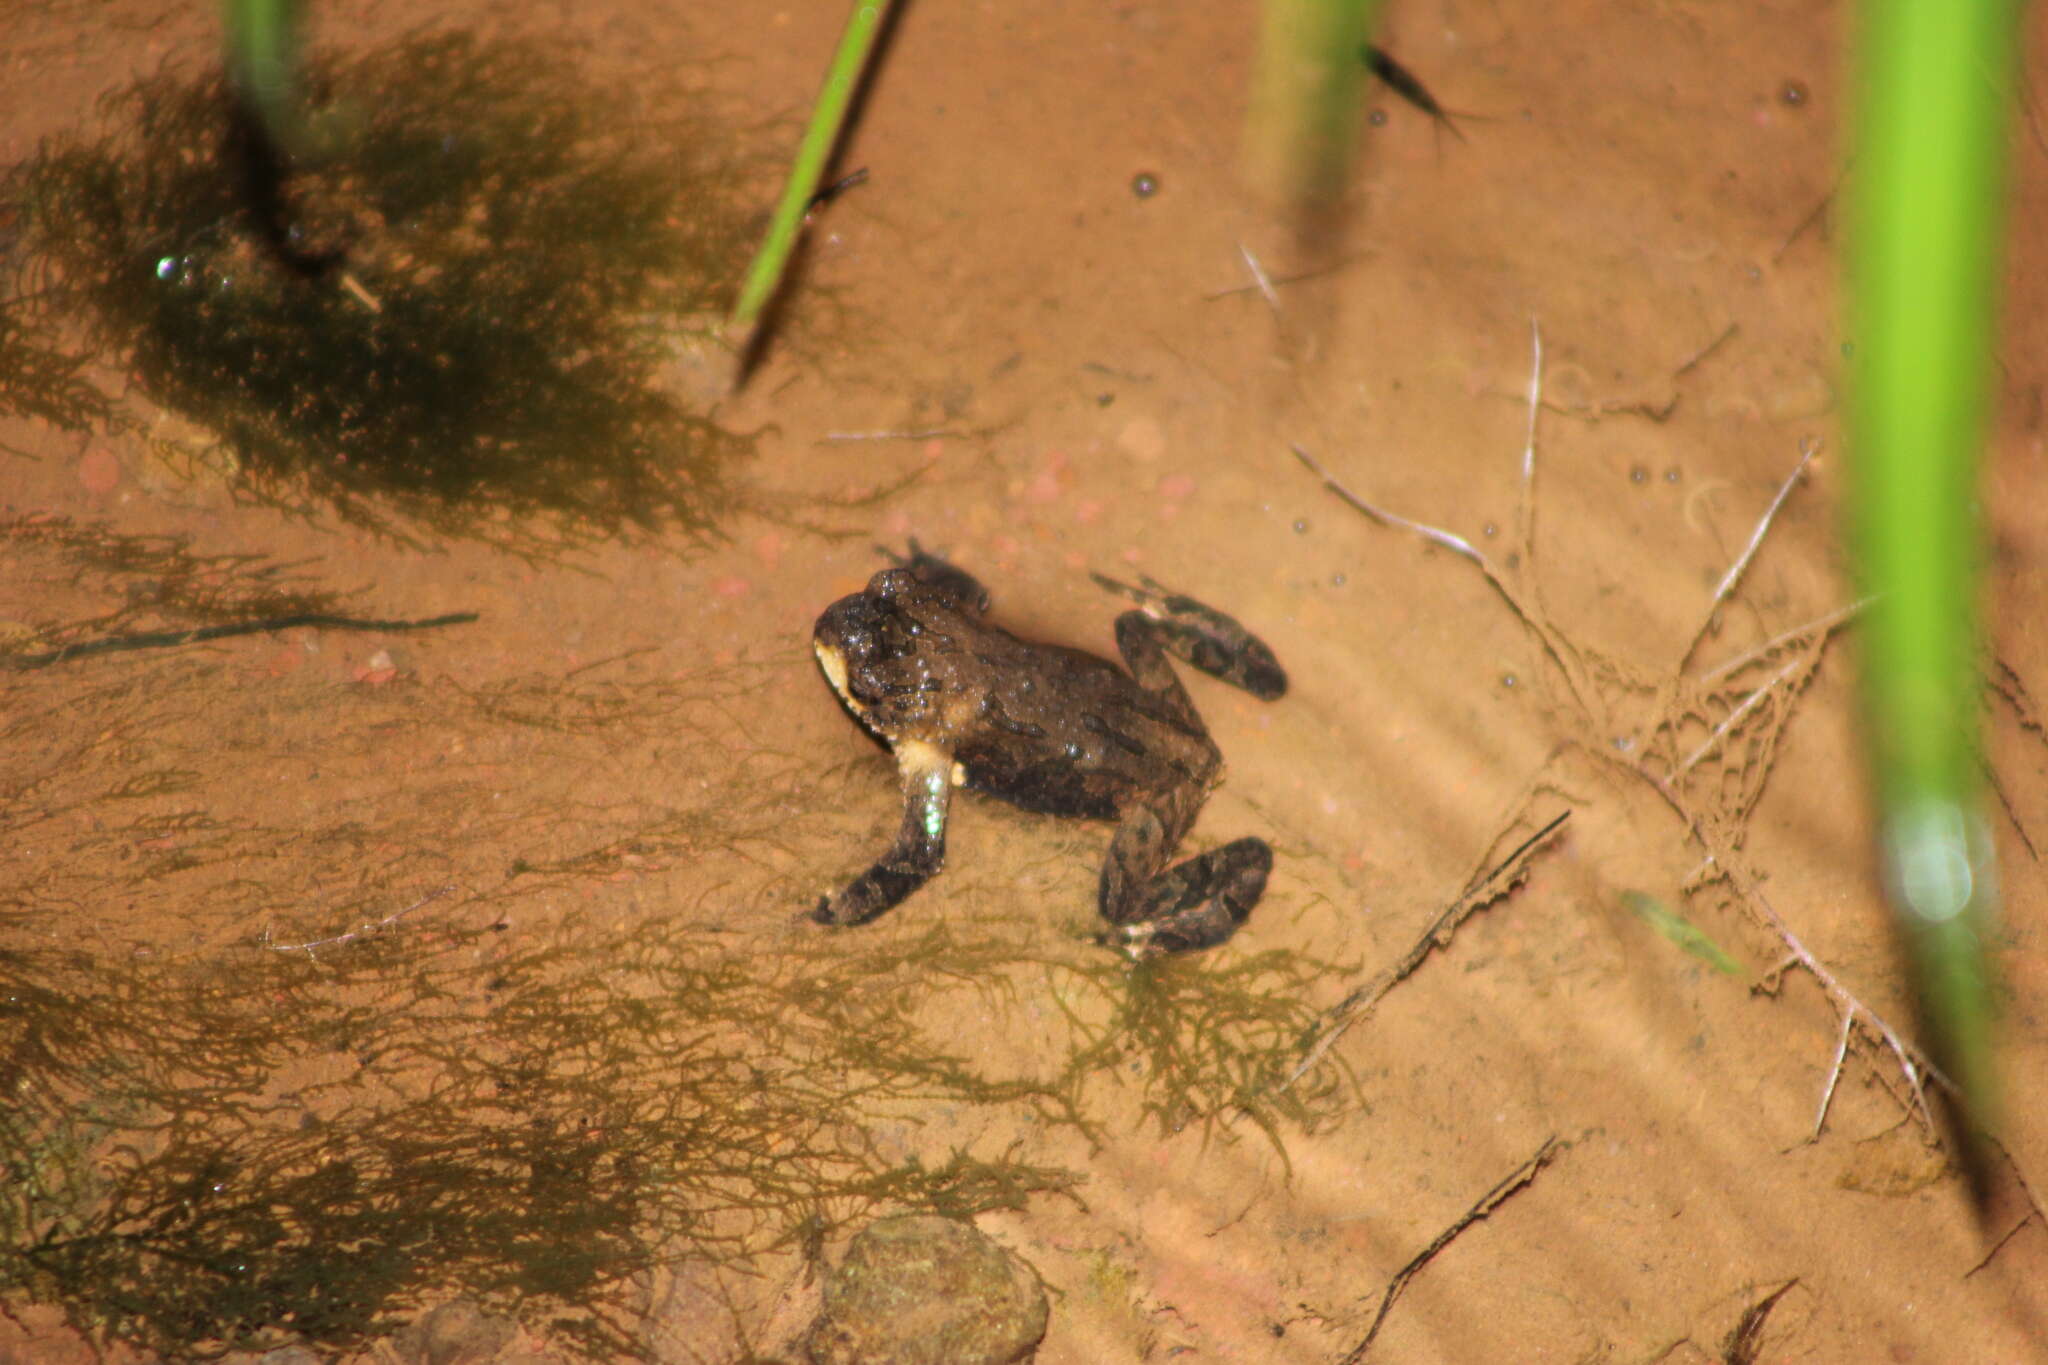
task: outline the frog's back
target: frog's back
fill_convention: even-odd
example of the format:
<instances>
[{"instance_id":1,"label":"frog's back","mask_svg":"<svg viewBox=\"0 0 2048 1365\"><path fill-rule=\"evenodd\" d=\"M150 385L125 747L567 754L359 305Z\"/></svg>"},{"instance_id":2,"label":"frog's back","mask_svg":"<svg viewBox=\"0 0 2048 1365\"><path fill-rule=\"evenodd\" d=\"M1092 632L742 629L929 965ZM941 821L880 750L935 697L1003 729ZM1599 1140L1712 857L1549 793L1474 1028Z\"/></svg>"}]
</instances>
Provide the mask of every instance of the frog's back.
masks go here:
<instances>
[{"instance_id":1,"label":"frog's back","mask_svg":"<svg viewBox=\"0 0 2048 1365\"><path fill-rule=\"evenodd\" d=\"M975 725L955 737L953 752L968 787L1032 811L1065 816L1111 820L1173 788L1207 791L1220 767L1220 754L1199 725L1191 727L1170 701L1147 692L1114 663L1083 651L1008 638L1010 647L1031 656L1030 665L991 673Z\"/></svg>"}]
</instances>

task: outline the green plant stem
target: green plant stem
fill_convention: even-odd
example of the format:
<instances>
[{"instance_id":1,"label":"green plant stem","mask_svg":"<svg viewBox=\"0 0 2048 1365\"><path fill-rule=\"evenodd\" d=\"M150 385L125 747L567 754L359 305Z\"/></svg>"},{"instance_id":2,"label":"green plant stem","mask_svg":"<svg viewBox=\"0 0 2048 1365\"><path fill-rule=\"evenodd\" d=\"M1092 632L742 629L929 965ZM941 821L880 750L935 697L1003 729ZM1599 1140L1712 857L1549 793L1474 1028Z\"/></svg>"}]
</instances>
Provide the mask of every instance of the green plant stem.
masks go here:
<instances>
[{"instance_id":1,"label":"green plant stem","mask_svg":"<svg viewBox=\"0 0 2048 1365\"><path fill-rule=\"evenodd\" d=\"M1365 72L1358 59L1383 0L1265 0L1258 61L1247 127L1248 170L1255 182L1295 212L1312 212L1341 198L1356 145Z\"/></svg>"},{"instance_id":2,"label":"green plant stem","mask_svg":"<svg viewBox=\"0 0 2048 1365\"><path fill-rule=\"evenodd\" d=\"M300 151L303 140L302 115L299 92L299 7L295 0L223 0L223 15L227 41L227 68L230 87L257 119L264 132L279 150L293 155Z\"/></svg>"},{"instance_id":3,"label":"green plant stem","mask_svg":"<svg viewBox=\"0 0 2048 1365\"><path fill-rule=\"evenodd\" d=\"M750 347L754 329L782 279L801 226L824 169L840 135L848 108L889 7L888 0L856 0L785 186L763 242L746 275L726 329L743 355Z\"/></svg>"},{"instance_id":4,"label":"green plant stem","mask_svg":"<svg viewBox=\"0 0 2048 1365\"><path fill-rule=\"evenodd\" d=\"M1995 864L1978 792L1977 567L1980 555L1973 501L1991 374L2008 99L2019 42L2012 0L1867 0L1862 4L1848 299L1855 353L1849 427L1853 472L1853 539L1864 589L1875 597L1864 634L1864 698L1888 897L1917 975L1924 1028L1934 1059L1958 1085L1967 1127L1987 1130L1995 1122L1994 989L1988 948L1996 905Z\"/></svg>"}]
</instances>

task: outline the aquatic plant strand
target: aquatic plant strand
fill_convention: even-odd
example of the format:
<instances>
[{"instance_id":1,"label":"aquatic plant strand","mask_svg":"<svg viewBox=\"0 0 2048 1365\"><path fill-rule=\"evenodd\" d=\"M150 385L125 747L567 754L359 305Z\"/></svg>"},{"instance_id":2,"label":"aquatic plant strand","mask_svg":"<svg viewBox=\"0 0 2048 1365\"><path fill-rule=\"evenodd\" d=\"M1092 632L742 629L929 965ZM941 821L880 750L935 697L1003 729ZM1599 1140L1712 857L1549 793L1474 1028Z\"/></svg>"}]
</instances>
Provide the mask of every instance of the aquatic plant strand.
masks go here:
<instances>
[{"instance_id":1,"label":"aquatic plant strand","mask_svg":"<svg viewBox=\"0 0 2048 1365\"><path fill-rule=\"evenodd\" d=\"M1979 801L1977 578L1980 539L1972 505L1990 384L2007 113L2018 34L2016 6L2006 0L1961 4L1866 0L1862 13L1848 294L1855 350L1850 418L1854 542L1863 589L1872 596L1864 634L1864 697L1870 754L1881 811L1881 848L1892 913L1915 969L1930 1051L1959 1089L1967 1127L1987 1129L1995 1122L1994 993L1989 953L1996 900L1993 851Z\"/></svg>"},{"instance_id":2,"label":"aquatic plant strand","mask_svg":"<svg viewBox=\"0 0 2048 1365\"><path fill-rule=\"evenodd\" d=\"M779 285L826 164L839 139L852 96L864 72L876 38L889 6L887 0L856 3L828 72L765 239L748 270L728 324L728 335L743 360L753 348L755 330L765 307Z\"/></svg>"},{"instance_id":3,"label":"aquatic plant strand","mask_svg":"<svg viewBox=\"0 0 2048 1365\"><path fill-rule=\"evenodd\" d=\"M299 29L297 0L224 0L223 12L227 41L227 69L236 96L255 114L273 145L292 153L301 150L303 128L299 73Z\"/></svg>"},{"instance_id":4,"label":"aquatic plant strand","mask_svg":"<svg viewBox=\"0 0 2048 1365\"><path fill-rule=\"evenodd\" d=\"M1292 210L1311 210L1340 200L1356 144L1365 73L1358 56L1372 31L1382 0L1265 0L1257 68L1247 122L1247 157L1251 176Z\"/></svg>"}]
</instances>

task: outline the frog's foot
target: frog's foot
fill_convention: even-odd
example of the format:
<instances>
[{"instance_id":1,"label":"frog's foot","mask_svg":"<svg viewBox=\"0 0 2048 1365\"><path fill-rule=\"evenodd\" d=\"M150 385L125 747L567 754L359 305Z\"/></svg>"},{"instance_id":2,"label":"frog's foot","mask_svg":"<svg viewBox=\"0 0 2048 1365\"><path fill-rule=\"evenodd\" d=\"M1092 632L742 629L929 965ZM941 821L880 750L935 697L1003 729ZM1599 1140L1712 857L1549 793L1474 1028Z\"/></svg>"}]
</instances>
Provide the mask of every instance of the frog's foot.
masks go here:
<instances>
[{"instance_id":1,"label":"frog's foot","mask_svg":"<svg viewBox=\"0 0 2048 1365\"><path fill-rule=\"evenodd\" d=\"M939 867L935 862L911 860L893 861L885 857L836 894L822 897L807 913L810 920L821 924L843 926L864 924L900 903L932 877Z\"/></svg>"},{"instance_id":2,"label":"frog's foot","mask_svg":"<svg viewBox=\"0 0 2048 1365\"><path fill-rule=\"evenodd\" d=\"M1262 895L1273 863L1270 847L1258 837L1245 837L1176 865L1143 885L1100 940L1137 960L1215 946L1233 935Z\"/></svg>"},{"instance_id":3,"label":"frog's foot","mask_svg":"<svg viewBox=\"0 0 2048 1365\"><path fill-rule=\"evenodd\" d=\"M1123 644L1126 633L1122 623L1135 615L1144 621L1147 633L1167 652L1207 674L1238 687L1261 700L1273 701L1286 694L1288 677L1269 647L1232 617L1185 595L1177 594L1146 576L1138 587L1095 573L1090 575L1100 587L1137 603L1138 613L1119 618L1119 644Z\"/></svg>"}]
</instances>

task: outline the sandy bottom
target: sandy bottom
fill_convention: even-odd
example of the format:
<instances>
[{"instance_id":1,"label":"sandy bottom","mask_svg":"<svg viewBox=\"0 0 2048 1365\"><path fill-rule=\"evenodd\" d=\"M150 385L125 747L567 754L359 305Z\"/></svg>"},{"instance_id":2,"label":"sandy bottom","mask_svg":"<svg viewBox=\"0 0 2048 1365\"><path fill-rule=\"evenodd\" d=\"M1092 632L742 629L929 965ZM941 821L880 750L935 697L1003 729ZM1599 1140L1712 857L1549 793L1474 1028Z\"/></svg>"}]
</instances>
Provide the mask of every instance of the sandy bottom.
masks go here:
<instances>
[{"instance_id":1,"label":"sandy bottom","mask_svg":"<svg viewBox=\"0 0 2048 1365\"><path fill-rule=\"evenodd\" d=\"M0 955L58 1000L9 1030L5 1075L91 1118L6 1155L53 1200L62 1165L193 1202L347 1165L342 1185L301 1187L264 1246L305 1239L382 1269L353 1350L368 1360L572 1358L593 1316L649 1359L720 1362L784 1354L816 1304L806 1257L834 1260L855 1224L910 1205L964 1210L1039 1271L1054 1297L1040 1361L1719 1361L1755 1304L1745 1359L2022 1361L2037 1353L2048 1228L2021 1183L2044 1189L2041 846L2048 837L2041 517L2048 143L2020 129L1999 426L1985 481L1996 689L1985 707L2008 916L2010 1160L1986 1231L1873 1024L1913 1031L1873 878L1853 710L1854 629L1808 628L1845 605L1833 272L1844 6L1495 6L1428 0L1392 8L1386 42L1463 121L1460 142L1381 91L1339 265L1261 296L1246 253L1277 281L1316 268L1239 188L1250 10L1080 4L911 7L843 165L870 171L815 224L808 283L823 296L720 419L762 433L728 542L706 553L648 542L535 563L462 542L423 552L237 503L223 483L176 478L147 444L0 420L0 623L176 629L159 604L324 594L366 617L479 613L476 624L388 637L308 628L0 676ZM979 574L1012 629L1108 653L1115 607L1086 573L1146 574L1231 610L1271 642L1295 683L1274 706L1192 682L1230 767L1193 840L1265 836L1279 857L1269 895L1231 946L1136 985L1086 941L1104 830L958 801L948 873L879 923L831 934L794 916L884 846L900 812L889 763L836 708L809 655L810 621L911 536ZM845 6L817 3L682 18L612 3L532 15L600 83L683 69L767 119L806 103ZM0 96L0 151L17 160L131 76L210 51L202 16L121 1L17 15ZM10 1299L0 1361L87 1361L94 1309L41 1278ZM1369 1011L1353 1006L1482 875L1567 812L1457 930ZM431 1188L448 1196L445 1228L398 1247L370 1221L323 1227L321 1208L390 1209ZM1348 507L1289 449L1297 445L1358 497L1465 538L1493 571ZM1361 1355L1388 1281L1518 1170L1527 1179L1416 1272ZM323 40L373 43L412 23L403 6L321 6ZM1713 593L1804 454L1812 456L1730 597ZM1533 485L1522 480L1534 320L1544 348ZM119 1113L108 1086L207 1072ZM1657 930L1659 907L1720 947L1721 966ZM931 1177L964 1152L1017 1188ZM1827 969L1835 994L1787 958L1789 933ZM1308 1044L1317 1064L1287 1091L1275 1080ZM943 1055L976 1078L916 1070Z\"/></svg>"}]
</instances>

